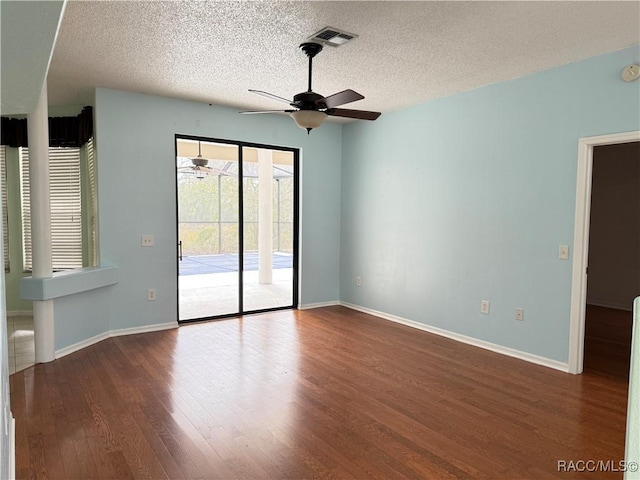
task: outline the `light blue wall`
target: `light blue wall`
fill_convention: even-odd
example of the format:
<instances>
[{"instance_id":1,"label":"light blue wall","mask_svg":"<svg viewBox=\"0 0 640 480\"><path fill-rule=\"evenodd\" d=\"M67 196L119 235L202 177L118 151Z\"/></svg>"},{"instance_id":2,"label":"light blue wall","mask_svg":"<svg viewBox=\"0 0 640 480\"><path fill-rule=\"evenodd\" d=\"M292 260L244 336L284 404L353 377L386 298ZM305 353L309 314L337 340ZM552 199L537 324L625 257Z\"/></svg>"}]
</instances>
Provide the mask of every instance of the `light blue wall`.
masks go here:
<instances>
[{"instance_id":1,"label":"light blue wall","mask_svg":"<svg viewBox=\"0 0 640 480\"><path fill-rule=\"evenodd\" d=\"M98 171L99 235L101 264L119 266L119 284L94 293L98 299L82 294L69 297L69 305L56 306L56 349L78 342L78 329L82 322L96 323L82 327L86 334L97 334L102 321L81 313L90 310L92 304L103 305L108 302L109 330L147 326L176 321L177 290L176 247L175 148L174 134L186 134L301 148L301 207L302 211L301 280L302 287L300 304L339 301L340 223L340 201L342 125L327 123L307 136L290 118L271 115L259 116L240 116L236 110L192 102L104 89L97 89L95 107L96 147ZM140 245L142 234L155 234L155 247L143 249ZM157 289L157 300L149 303L146 298L148 287ZM60 317L67 311L68 322Z\"/></svg>"},{"instance_id":2,"label":"light blue wall","mask_svg":"<svg viewBox=\"0 0 640 480\"><path fill-rule=\"evenodd\" d=\"M343 301L562 362L567 362L572 263L557 258L559 244L572 245L573 238L578 138L640 129L640 82L626 83L619 78L623 66L640 61L638 46L536 74L430 102L385 115L374 123L360 122L346 125L343 132L341 267L341 297ZM491 301L490 316L479 314L481 298ZM524 323L514 320L516 307L524 307ZM362 276L362 287L356 287L355 276Z\"/></svg>"},{"instance_id":3,"label":"light blue wall","mask_svg":"<svg viewBox=\"0 0 640 480\"><path fill-rule=\"evenodd\" d=\"M111 291L112 287L106 287L54 299L55 339L55 351L74 345L104 334L111 330L109 324L111 305L114 298Z\"/></svg>"}]
</instances>

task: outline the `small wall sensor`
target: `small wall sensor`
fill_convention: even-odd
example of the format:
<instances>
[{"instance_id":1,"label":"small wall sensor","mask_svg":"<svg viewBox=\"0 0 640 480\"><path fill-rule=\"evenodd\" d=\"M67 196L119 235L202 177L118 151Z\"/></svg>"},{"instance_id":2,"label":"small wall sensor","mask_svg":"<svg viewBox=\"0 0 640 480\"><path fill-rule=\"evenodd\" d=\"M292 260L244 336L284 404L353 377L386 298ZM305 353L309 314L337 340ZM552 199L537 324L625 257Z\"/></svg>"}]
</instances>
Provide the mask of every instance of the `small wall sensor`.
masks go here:
<instances>
[{"instance_id":1,"label":"small wall sensor","mask_svg":"<svg viewBox=\"0 0 640 480\"><path fill-rule=\"evenodd\" d=\"M636 64L632 64L625 67L622 71L621 76L624 81L629 82L636 80L640 77L640 65Z\"/></svg>"}]
</instances>

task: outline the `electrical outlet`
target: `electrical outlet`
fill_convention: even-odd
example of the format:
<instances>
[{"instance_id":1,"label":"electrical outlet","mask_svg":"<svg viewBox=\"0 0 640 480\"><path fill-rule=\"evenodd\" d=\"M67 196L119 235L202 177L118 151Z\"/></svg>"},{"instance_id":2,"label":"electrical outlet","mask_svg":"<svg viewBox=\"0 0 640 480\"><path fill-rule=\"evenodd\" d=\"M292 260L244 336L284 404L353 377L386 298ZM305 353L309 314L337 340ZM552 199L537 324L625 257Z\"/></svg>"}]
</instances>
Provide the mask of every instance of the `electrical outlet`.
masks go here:
<instances>
[{"instance_id":1,"label":"electrical outlet","mask_svg":"<svg viewBox=\"0 0 640 480\"><path fill-rule=\"evenodd\" d=\"M523 321L524 319L524 309L520 307L519 306L516 310L515 319L519 321Z\"/></svg>"},{"instance_id":2,"label":"electrical outlet","mask_svg":"<svg viewBox=\"0 0 640 480\"><path fill-rule=\"evenodd\" d=\"M144 234L143 236L142 234L141 246L144 247L151 247L155 246L154 235L150 234Z\"/></svg>"},{"instance_id":3,"label":"electrical outlet","mask_svg":"<svg viewBox=\"0 0 640 480\"><path fill-rule=\"evenodd\" d=\"M356 285L357 287L361 287L362 283L361 281L361 277L360 276L356 276Z\"/></svg>"},{"instance_id":4,"label":"electrical outlet","mask_svg":"<svg viewBox=\"0 0 640 480\"><path fill-rule=\"evenodd\" d=\"M148 289L147 300L150 301L155 301L156 299L156 290L154 289Z\"/></svg>"},{"instance_id":5,"label":"electrical outlet","mask_svg":"<svg viewBox=\"0 0 640 480\"><path fill-rule=\"evenodd\" d=\"M481 305L480 310L482 314L487 314L488 316L490 309L490 302L487 300L481 300Z\"/></svg>"}]
</instances>

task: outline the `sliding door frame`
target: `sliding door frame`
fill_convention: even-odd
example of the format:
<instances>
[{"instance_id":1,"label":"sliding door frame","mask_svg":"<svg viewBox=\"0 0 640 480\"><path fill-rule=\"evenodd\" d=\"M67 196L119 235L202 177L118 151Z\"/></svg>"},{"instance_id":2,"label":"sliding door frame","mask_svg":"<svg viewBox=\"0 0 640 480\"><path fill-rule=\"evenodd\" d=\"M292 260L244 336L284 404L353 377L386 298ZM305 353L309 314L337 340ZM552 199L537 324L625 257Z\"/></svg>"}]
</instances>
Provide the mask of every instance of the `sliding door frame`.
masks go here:
<instances>
[{"instance_id":1,"label":"sliding door frame","mask_svg":"<svg viewBox=\"0 0 640 480\"><path fill-rule=\"evenodd\" d=\"M180 320L179 264L180 259L176 253L177 302L176 309L177 319L180 324L194 322L227 318L251 314L290 309L297 309L299 298L299 260L300 190L299 180L300 170L300 150L296 148L225 139L184 134L174 134L174 146L175 150L174 163L178 155L178 139L231 145L238 147L238 206L239 210L238 227L239 244L238 253L238 281L239 293L238 312L186 320ZM254 310L244 312L244 223L243 154L244 148L253 148L284 151L293 153L294 186L293 213L293 279L292 304L284 306ZM176 247L180 240L179 227L179 207L177 173L176 165L176 187L175 191L176 207Z\"/></svg>"}]
</instances>

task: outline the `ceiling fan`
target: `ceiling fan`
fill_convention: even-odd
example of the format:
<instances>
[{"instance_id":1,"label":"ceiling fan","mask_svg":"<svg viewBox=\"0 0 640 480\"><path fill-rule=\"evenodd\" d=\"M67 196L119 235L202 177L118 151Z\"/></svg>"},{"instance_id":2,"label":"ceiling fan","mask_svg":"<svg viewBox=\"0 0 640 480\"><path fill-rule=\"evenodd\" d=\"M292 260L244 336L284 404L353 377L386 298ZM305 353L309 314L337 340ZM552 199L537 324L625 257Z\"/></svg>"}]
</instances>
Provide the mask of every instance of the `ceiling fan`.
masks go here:
<instances>
[{"instance_id":1,"label":"ceiling fan","mask_svg":"<svg viewBox=\"0 0 640 480\"><path fill-rule=\"evenodd\" d=\"M352 90L348 89L326 97L312 91L312 60L323 48L321 44L310 42L300 44L300 49L309 57L308 91L294 95L293 101L264 91L250 89L249 91L275 100L287 103L296 109L253 111L244 111L239 113L246 114L279 113L289 113L299 127L306 129L307 133L321 125L327 116L331 116L369 120L375 120L382 114L378 112L346 109L336 107L359 100L364 99L362 95Z\"/></svg>"},{"instance_id":2,"label":"ceiling fan","mask_svg":"<svg viewBox=\"0 0 640 480\"><path fill-rule=\"evenodd\" d=\"M194 174L196 178L201 179L205 178L206 176L215 173L219 171L208 166L209 160L203 157L201 153L201 143L202 142L198 141L198 156L196 157L190 158L192 165L180 166L178 169L179 172Z\"/></svg>"}]
</instances>

